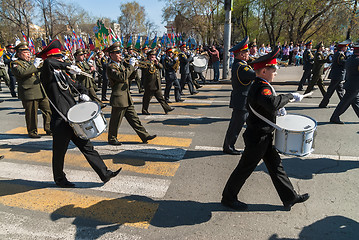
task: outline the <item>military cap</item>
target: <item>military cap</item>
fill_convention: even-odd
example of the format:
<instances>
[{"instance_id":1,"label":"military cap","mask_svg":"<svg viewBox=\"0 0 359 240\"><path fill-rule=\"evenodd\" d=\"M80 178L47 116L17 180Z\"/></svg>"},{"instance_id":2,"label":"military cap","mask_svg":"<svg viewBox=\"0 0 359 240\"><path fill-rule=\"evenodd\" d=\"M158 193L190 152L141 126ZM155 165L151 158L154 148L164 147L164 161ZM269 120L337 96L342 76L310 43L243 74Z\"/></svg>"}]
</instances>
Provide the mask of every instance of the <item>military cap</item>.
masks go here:
<instances>
[{"instance_id":1,"label":"military cap","mask_svg":"<svg viewBox=\"0 0 359 240\"><path fill-rule=\"evenodd\" d=\"M278 47L276 47L273 51L265 55L258 58L249 64L253 67L254 71L255 70L267 67L277 68L277 58L279 51L280 53L280 48Z\"/></svg>"},{"instance_id":2,"label":"military cap","mask_svg":"<svg viewBox=\"0 0 359 240\"><path fill-rule=\"evenodd\" d=\"M133 46L131 45L127 47L127 50L134 50Z\"/></svg>"},{"instance_id":3,"label":"military cap","mask_svg":"<svg viewBox=\"0 0 359 240\"><path fill-rule=\"evenodd\" d=\"M79 49L77 49L74 54L74 56L80 55L84 55L85 54L83 49L81 48Z\"/></svg>"},{"instance_id":4,"label":"military cap","mask_svg":"<svg viewBox=\"0 0 359 240\"><path fill-rule=\"evenodd\" d=\"M351 40L349 39L346 40L337 44L337 47L344 47L348 46L351 42Z\"/></svg>"},{"instance_id":5,"label":"military cap","mask_svg":"<svg viewBox=\"0 0 359 240\"><path fill-rule=\"evenodd\" d=\"M318 43L318 44L315 49L317 49L317 51L320 47L324 47L324 46L323 42L322 42Z\"/></svg>"},{"instance_id":6,"label":"military cap","mask_svg":"<svg viewBox=\"0 0 359 240\"><path fill-rule=\"evenodd\" d=\"M247 35L243 40L230 49L228 50L231 52L238 53L236 52L245 51L249 51L248 46L249 38Z\"/></svg>"},{"instance_id":7,"label":"military cap","mask_svg":"<svg viewBox=\"0 0 359 240\"><path fill-rule=\"evenodd\" d=\"M141 49L143 50L147 50L148 48L149 47L145 46Z\"/></svg>"},{"instance_id":8,"label":"military cap","mask_svg":"<svg viewBox=\"0 0 359 240\"><path fill-rule=\"evenodd\" d=\"M167 48L165 52L168 53L169 52L173 52L173 48L169 47L171 48Z\"/></svg>"},{"instance_id":9,"label":"military cap","mask_svg":"<svg viewBox=\"0 0 359 240\"><path fill-rule=\"evenodd\" d=\"M305 45L307 46L312 45L312 40L308 41Z\"/></svg>"},{"instance_id":10,"label":"military cap","mask_svg":"<svg viewBox=\"0 0 359 240\"><path fill-rule=\"evenodd\" d=\"M40 58L45 59L51 56L56 57L63 57L62 50L64 50L62 45L58 39L54 39L56 40L51 41L42 51L36 54L37 57L42 57Z\"/></svg>"},{"instance_id":11,"label":"military cap","mask_svg":"<svg viewBox=\"0 0 359 240\"><path fill-rule=\"evenodd\" d=\"M109 47L108 47L107 51L110 53L116 52L120 52L121 50L121 46L120 42L116 42L114 43Z\"/></svg>"},{"instance_id":12,"label":"military cap","mask_svg":"<svg viewBox=\"0 0 359 240\"><path fill-rule=\"evenodd\" d=\"M154 49L152 49L147 52L147 56L154 55L158 54L157 53Z\"/></svg>"},{"instance_id":13,"label":"military cap","mask_svg":"<svg viewBox=\"0 0 359 240\"><path fill-rule=\"evenodd\" d=\"M10 44L5 47L8 49L13 49L15 46L12 44Z\"/></svg>"},{"instance_id":14,"label":"military cap","mask_svg":"<svg viewBox=\"0 0 359 240\"><path fill-rule=\"evenodd\" d=\"M180 48L187 47L186 43L185 43L181 45L180 44Z\"/></svg>"},{"instance_id":15,"label":"military cap","mask_svg":"<svg viewBox=\"0 0 359 240\"><path fill-rule=\"evenodd\" d=\"M16 47L15 45L15 49L17 52L24 51L28 50L28 51L30 50L28 46L28 43L24 42L19 43Z\"/></svg>"}]
</instances>

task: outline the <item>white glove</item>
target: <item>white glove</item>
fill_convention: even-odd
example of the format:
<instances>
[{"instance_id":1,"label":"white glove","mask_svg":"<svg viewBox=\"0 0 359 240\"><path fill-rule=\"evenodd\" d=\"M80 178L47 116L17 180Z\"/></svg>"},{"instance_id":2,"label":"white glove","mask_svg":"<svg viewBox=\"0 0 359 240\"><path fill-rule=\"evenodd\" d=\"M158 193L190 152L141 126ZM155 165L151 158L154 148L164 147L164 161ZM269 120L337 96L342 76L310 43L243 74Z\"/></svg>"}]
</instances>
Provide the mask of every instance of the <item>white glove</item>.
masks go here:
<instances>
[{"instance_id":1,"label":"white glove","mask_svg":"<svg viewBox=\"0 0 359 240\"><path fill-rule=\"evenodd\" d=\"M13 61L19 60L18 59L18 58L14 56L10 59Z\"/></svg>"},{"instance_id":2,"label":"white glove","mask_svg":"<svg viewBox=\"0 0 359 240\"><path fill-rule=\"evenodd\" d=\"M37 69L41 64L42 62L43 64L43 59L41 58L35 58L34 63L34 65Z\"/></svg>"},{"instance_id":3,"label":"white glove","mask_svg":"<svg viewBox=\"0 0 359 240\"><path fill-rule=\"evenodd\" d=\"M283 107L284 108L280 108L277 112L277 116L285 116L287 113L286 109Z\"/></svg>"},{"instance_id":4,"label":"white glove","mask_svg":"<svg viewBox=\"0 0 359 240\"><path fill-rule=\"evenodd\" d=\"M137 61L135 57L131 57L129 60L129 64L133 66L134 67L136 63L136 61Z\"/></svg>"},{"instance_id":5,"label":"white glove","mask_svg":"<svg viewBox=\"0 0 359 240\"><path fill-rule=\"evenodd\" d=\"M71 67L67 67L69 68L69 72L72 74L80 74L82 72L80 68L74 65L69 66Z\"/></svg>"},{"instance_id":6,"label":"white glove","mask_svg":"<svg viewBox=\"0 0 359 240\"><path fill-rule=\"evenodd\" d=\"M80 100L83 101L87 102L91 100L89 96L85 94L81 94L79 97Z\"/></svg>"},{"instance_id":7,"label":"white glove","mask_svg":"<svg viewBox=\"0 0 359 240\"><path fill-rule=\"evenodd\" d=\"M295 102L299 102L303 100L302 99L304 98L304 95L297 93L290 93L292 94L295 101Z\"/></svg>"}]
</instances>

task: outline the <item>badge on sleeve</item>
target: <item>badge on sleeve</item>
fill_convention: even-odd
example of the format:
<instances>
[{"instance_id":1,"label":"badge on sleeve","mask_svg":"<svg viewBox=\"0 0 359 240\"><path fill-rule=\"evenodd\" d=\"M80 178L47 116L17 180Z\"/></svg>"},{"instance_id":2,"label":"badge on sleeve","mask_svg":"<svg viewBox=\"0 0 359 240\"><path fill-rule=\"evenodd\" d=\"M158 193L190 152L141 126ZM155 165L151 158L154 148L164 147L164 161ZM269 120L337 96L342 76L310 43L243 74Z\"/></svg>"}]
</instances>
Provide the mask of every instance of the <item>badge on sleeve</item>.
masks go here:
<instances>
[{"instance_id":1,"label":"badge on sleeve","mask_svg":"<svg viewBox=\"0 0 359 240\"><path fill-rule=\"evenodd\" d=\"M262 91L262 95L272 95L272 93L270 89L263 89Z\"/></svg>"}]
</instances>

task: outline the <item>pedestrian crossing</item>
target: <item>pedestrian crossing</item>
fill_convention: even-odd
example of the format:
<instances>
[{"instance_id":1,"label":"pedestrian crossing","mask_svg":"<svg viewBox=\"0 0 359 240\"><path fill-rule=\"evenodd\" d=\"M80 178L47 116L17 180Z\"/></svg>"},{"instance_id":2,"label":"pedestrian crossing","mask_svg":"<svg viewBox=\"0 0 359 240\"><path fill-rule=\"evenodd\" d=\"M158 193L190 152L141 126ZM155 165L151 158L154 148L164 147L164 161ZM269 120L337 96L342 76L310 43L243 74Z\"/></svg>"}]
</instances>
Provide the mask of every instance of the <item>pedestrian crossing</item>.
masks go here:
<instances>
[{"instance_id":1,"label":"pedestrian crossing","mask_svg":"<svg viewBox=\"0 0 359 240\"><path fill-rule=\"evenodd\" d=\"M145 124L155 121L178 120L188 120L192 122L191 126L174 125L156 132L158 136L144 145L136 134L129 134L127 130L119 133L118 138L123 144L119 146L107 145L107 131L91 141L104 160L109 169L116 170L121 167L121 173L104 185L76 147L71 142L65 158L65 170L67 178L76 184L76 188L70 189L59 188L54 184L51 165L52 153L52 138L46 135L42 128L37 129L42 138L38 139L28 139L26 127L16 127L0 135L0 154L6 156L0 163L0 204L6 207L36 212L49 215L51 219L68 218L79 218L124 227L147 229L159 206L159 200L164 198L187 150L192 147L192 140L196 133L192 129L199 123L210 118L221 119L217 117L205 117L200 114L181 112L164 115L158 102L154 101L151 105L154 115L140 116L141 121ZM214 104L228 104L227 101L218 101L209 97L205 99L197 98L187 98L185 102L170 104L175 107L198 106L210 106ZM109 121L111 106L102 110ZM139 236L125 234L122 239L139 239ZM10 218L17 218L7 212L0 211L0 215L5 215ZM134 101L140 102L143 98L135 97ZM121 126L122 131L126 126ZM209 86L211 90L215 86ZM45 229L43 234L47 234Z\"/></svg>"}]
</instances>

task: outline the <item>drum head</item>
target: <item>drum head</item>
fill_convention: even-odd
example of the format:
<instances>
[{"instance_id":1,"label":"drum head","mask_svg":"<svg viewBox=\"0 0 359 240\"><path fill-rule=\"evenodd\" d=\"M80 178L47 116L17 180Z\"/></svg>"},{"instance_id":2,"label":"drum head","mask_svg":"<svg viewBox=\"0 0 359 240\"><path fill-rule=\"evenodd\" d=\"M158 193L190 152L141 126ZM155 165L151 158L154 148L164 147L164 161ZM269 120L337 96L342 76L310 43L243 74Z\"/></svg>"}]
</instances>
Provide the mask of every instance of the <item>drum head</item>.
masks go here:
<instances>
[{"instance_id":1,"label":"drum head","mask_svg":"<svg viewBox=\"0 0 359 240\"><path fill-rule=\"evenodd\" d=\"M202 55L198 55L198 56L193 57L193 65L197 67L205 67L207 65L207 61L206 57Z\"/></svg>"},{"instance_id":2,"label":"drum head","mask_svg":"<svg viewBox=\"0 0 359 240\"><path fill-rule=\"evenodd\" d=\"M304 131L308 131L316 128L317 124L317 122L313 119L307 116L294 114L288 114L286 115L277 117L276 122L276 124L282 128L283 128L290 131L300 131L300 132Z\"/></svg>"},{"instance_id":3,"label":"drum head","mask_svg":"<svg viewBox=\"0 0 359 240\"><path fill-rule=\"evenodd\" d=\"M97 115L100 110L100 108L98 104L94 102L84 102L77 104L70 108L67 114L68 120L73 123L82 123L89 120L93 118Z\"/></svg>"}]
</instances>

